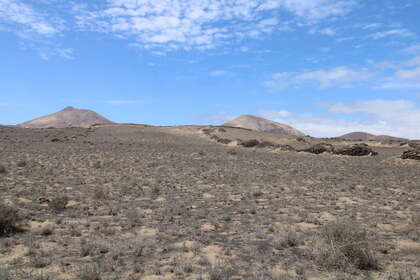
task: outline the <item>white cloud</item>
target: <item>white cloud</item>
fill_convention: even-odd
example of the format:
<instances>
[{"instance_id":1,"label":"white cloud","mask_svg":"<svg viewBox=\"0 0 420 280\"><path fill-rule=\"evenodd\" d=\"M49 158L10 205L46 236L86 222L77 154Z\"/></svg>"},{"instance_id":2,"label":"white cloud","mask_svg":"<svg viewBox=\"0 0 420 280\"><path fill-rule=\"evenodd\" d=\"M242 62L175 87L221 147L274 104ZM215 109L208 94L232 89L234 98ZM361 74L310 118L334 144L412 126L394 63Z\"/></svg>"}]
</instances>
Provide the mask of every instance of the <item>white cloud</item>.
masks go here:
<instances>
[{"instance_id":1,"label":"white cloud","mask_svg":"<svg viewBox=\"0 0 420 280\"><path fill-rule=\"evenodd\" d=\"M416 139L420 139L420 106L413 102L405 100L375 100L371 101L366 101L349 104L332 104L327 106L327 114L322 115L306 114L292 114L288 116L273 118L273 120L289 124L302 131L311 135L319 137L332 137L339 136L346 133L357 131L363 131L378 135L389 135Z\"/></svg>"},{"instance_id":2,"label":"white cloud","mask_svg":"<svg viewBox=\"0 0 420 280\"><path fill-rule=\"evenodd\" d=\"M411 59L407 61L399 63L394 63L390 64L395 71L391 76L385 77L379 80L377 84L378 85L373 88L378 89L415 89L420 88L420 56Z\"/></svg>"},{"instance_id":3,"label":"white cloud","mask_svg":"<svg viewBox=\"0 0 420 280\"><path fill-rule=\"evenodd\" d=\"M295 22L299 21L308 24L313 24L323 19L345 15L355 6L356 1L352 0L199 0L141 0L110 0L101 8L78 5L74 10L79 26L85 29L114 34L119 37L133 39L147 49L159 47L170 49L209 49L221 44L248 37L259 37L263 35L281 30L290 30L289 23L278 17L280 11L286 12L295 18Z\"/></svg>"},{"instance_id":4,"label":"white cloud","mask_svg":"<svg viewBox=\"0 0 420 280\"><path fill-rule=\"evenodd\" d=\"M330 17L343 15L347 13L355 6L356 2L351 0L343 1L317 0L267 0L263 1L259 9L265 10L269 10L279 8L283 8L291 12L299 17L304 19L307 21L315 21Z\"/></svg>"},{"instance_id":5,"label":"white cloud","mask_svg":"<svg viewBox=\"0 0 420 280\"><path fill-rule=\"evenodd\" d=\"M369 24L364 25L363 24L362 29L367 30L376 29L381 27L383 25L380 23L371 23Z\"/></svg>"},{"instance_id":6,"label":"white cloud","mask_svg":"<svg viewBox=\"0 0 420 280\"><path fill-rule=\"evenodd\" d=\"M18 0L0 0L0 23L2 22L7 25L11 28L16 31L16 27L18 28L17 31L21 35L33 33L44 36L51 36L59 33L60 29L62 28L59 23L55 23L51 21L48 17L33 9L30 5L25 3Z\"/></svg>"},{"instance_id":7,"label":"white cloud","mask_svg":"<svg viewBox=\"0 0 420 280\"><path fill-rule=\"evenodd\" d=\"M373 77L372 73L365 71L359 71L344 67L338 67L328 71L322 70L301 74L299 77L300 80L305 80L309 81L313 80L319 82L320 87L325 88L330 87L334 85L350 85L354 82L364 81L369 79Z\"/></svg>"},{"instance_id":8,"label":"white cloud","mask_svg":"<svg viewBox=\"0 0 420 280\"><path fill-rule=\"evenodd\" d=\"M385 31L375 33L370 35L369 37L376 40L379 39L392 36L405 37L411 37L415 36L413 33L406 29L402 29L402 28L400 29L393 29Z\"/></svg>"},{"instance_id":9,"label":"white cloud","mask_svg":"<svg viewBox=\"0 0 420 280\"><path fill-rule=\"evenodd\" d=\"M209 75L213 77L217 77L222 76L227 74L227 72L223 70L217 70L209 72Z\"/></svg>"},{"instance_id":10,"label":"white cloud","mask_svg":"<svg viewBox=\"0 0 420 280\"><path fill-rule=\"evenodd\" d=\"M416 67L418 68L410 69L400 70L396 72L397 77L401 78L402 79L415 80L420 82L420 67Z\"/></svg>"},{"instance_id":11,"label":"white cloud","mask_svg":"<svg viewBox=\"0 0 420 280\"><path fill-rule=\"evenodd\" d=\"M267 88L272 91L279 91L289 87L299 87L303 85L315 85L321 88L329 88L335 86L351 86L357 83L371 79L374 75L373 73L363 70L356 70L346 67L337 67L330 70L318 70L310 72L301 73L291 72L287 72L277 73L271 76L271 78L264 83Z\"/></svg>"},{"instance_id":12,"label":"white cloud","mask_svg":"<svg viewBox=\"0 0 420 280\"><path fill-rule=\"evenodd\" d=\"M396 89L420 89L420 82L407 81L407 80L400 79L393 77L389 78L386 78L380 81L377 86L373 87L375 89L393 90Z\"/></svg>"}]
</instances>

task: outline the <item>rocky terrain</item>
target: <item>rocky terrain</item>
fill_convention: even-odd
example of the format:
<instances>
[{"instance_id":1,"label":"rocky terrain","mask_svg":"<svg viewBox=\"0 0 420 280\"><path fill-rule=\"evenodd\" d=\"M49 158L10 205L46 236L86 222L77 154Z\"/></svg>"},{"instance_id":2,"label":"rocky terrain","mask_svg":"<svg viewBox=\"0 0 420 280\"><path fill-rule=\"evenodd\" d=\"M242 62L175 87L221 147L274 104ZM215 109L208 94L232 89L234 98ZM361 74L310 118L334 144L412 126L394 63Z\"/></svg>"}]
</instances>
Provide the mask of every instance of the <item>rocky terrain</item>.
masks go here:
<instances>
[{"instance_id":1,"label":"rocky terrain","mask_svg":"<svg viewBox=\"0 0 420 280\"><path fill-rule=\"evenodd\" d=\"M268 280L317 279L419 279L420 253L420 161L413 158L402 159L404 152L418 153L418 142L363 142L284 135L270 132L257 132L241 128L184 126L178 127L153 127L137 125L111 125L86 128L32 129L0 127L0 279L80 279L85 280L120 279L202 279L215 280L238 279Z\"/></svg>"},{"instance_id":2,"label":"rocky terrain","mask_svg":"<svg viewBox=\"0 0 420 280\"><path fill-rule=\"evenodd\" d=\"M17 126L28 128L55 128L78 127L89 127L96 124L110 124L114 123L95 112L90 110L82 110L69 106L58 112L45 116L40 117L33 120L22 123Z\"/></svg>"},{"instance_id":3,"label":"rocky terrain","mask_svg":"<svg viewBox=\"0 0 420 280\"><path fill-rule=\"evenodd\" d=\"M250 115L243 115L232 120L224 124L224 126L233 127L237 127L254 130L255 131L276 133L293 136L304 136L304 134L296 129L288 125L276 122L259 117Z\"/></svg>"}]
</instances>

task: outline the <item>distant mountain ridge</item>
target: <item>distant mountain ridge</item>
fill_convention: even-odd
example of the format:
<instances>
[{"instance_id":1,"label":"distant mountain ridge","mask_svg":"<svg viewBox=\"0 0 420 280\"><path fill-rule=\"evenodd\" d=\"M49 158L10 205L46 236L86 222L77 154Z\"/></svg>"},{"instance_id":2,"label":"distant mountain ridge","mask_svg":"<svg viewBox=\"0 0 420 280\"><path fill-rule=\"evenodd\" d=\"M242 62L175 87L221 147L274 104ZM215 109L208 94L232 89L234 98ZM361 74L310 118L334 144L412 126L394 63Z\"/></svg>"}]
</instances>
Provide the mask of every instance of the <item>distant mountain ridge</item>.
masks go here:
<instances>
[{"instance_id":1,"label":"distant mountain ridge","mask_svg":"<svg viewBox=\"0 0 420 280\"><path fill-rule=\"evenodd\" d=\"M48 115L44 116L22 123L18 125L19 127L30 128L45 128L52 127L56 128L77 127L89 127L96 124L112 124L113 122L109 120L95 112L90 110L81 109L77 109L73 107L69 106L58 112Z\"/></svg>"},{"instance_id":2,"label":"distant mountain ridge","mask_svg":"<svg viewBox=\"0 0 420 280\"><path fill-rule=\"evenodd\" d=\"M266 132L277 133L292 136L304 136L304 134L298 130L288 125L280 123L259 117L251 115L243 115L230 121L224 124L224 126L238 127L243 128L249 129L257 131Z\"/></svg>"},{"instance_id":3,"label":"distant mountain ridge","mask_svg":"<svg viewBox=\"0 0 420 280\"><path fill-rule=\"evenodd\" d=\"M353 132L337 137L337 138L345 140L350 140L355 141L359 140L360 141L371 141L369 140L378 141L396 141L407 140L403 138L402 138L385 135L376 135L364 132Z\"/></svg>"}]
</instances>

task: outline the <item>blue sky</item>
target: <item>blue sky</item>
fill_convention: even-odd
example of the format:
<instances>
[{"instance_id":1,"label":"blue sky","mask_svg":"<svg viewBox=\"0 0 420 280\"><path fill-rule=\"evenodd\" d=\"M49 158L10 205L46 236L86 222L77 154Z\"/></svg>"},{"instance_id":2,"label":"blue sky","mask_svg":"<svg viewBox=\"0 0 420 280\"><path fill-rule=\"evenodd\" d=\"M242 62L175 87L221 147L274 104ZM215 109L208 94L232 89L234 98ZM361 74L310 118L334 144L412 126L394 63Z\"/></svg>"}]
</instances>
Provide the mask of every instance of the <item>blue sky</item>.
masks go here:
<instances>
[{"instance_id":1,"label":"blue sky","mask_svg":"<svg viewBox=\"0 0 420 280\"><path fill-rule=\"evenodd\" d=\"M365 131L377 134L388 134L420 139L420 0L152 0L96 0L92 1L36 0L0 0L0 124L15 124L71 106L92 109L116 122L132 122L162 125L197 124L220 124L231 118L244 114L253 114L289 124L313 136L335 136L354 131Z\"/></svg>"}]
</instances>

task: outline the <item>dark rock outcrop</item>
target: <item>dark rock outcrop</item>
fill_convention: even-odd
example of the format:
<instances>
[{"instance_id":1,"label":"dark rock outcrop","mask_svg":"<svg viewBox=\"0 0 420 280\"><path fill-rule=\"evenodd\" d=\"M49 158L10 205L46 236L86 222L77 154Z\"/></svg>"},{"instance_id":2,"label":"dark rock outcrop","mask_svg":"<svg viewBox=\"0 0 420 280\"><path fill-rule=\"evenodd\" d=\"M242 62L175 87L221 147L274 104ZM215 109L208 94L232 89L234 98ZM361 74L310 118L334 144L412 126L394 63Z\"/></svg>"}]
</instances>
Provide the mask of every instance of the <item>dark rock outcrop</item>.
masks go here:
<instances>
[{"instance_id":1,"label":"dark rock outcrop","mask_svg":"<svg viewBox=\"0 0 420 280\"><path fill-rule=\"evenodd\" d=\"M409 159L416 160L420 160L420 149L415 149L417 150L409 150L404 152L401 157L403 159Z\"/></svg>"},{"instance_id":2,"label":"dark rock outcrop","mask_svg":"<svg viewBox=\"0 0 420 280\"><path fill-rule=\"evenodd\" d=\"M370 147L366 144L362 143L364 144L357 144L337 149L334 150L333 153L338 155L355 156L377 155L377 152L373 151L371 147Z\"/></svg>"},{"instance_id":3,"label":"dark rock outcrop","mask_svg":"<svg viewBox=\"0 0 420 280\"><path fill-rule=\"evenodd\" d=\"M334 148L331 144L325 143L318 143L306 149L301 150L301 151L310 153L315 154L321 154L325 152L333 152Z\"/></svg>"},{"instance_id":4,"label":"dark rock outcrop","mask_svg":"<svg viewBox=\"0 0 420 280\"><path fill-rule=\"evenodd\" d=\"M260 144L260 142L258 140L254 139L249 139L251 140L247 140L239 142L238 144L242 146L247 148L254 147Z\"/></svg>"}]
</instances>

